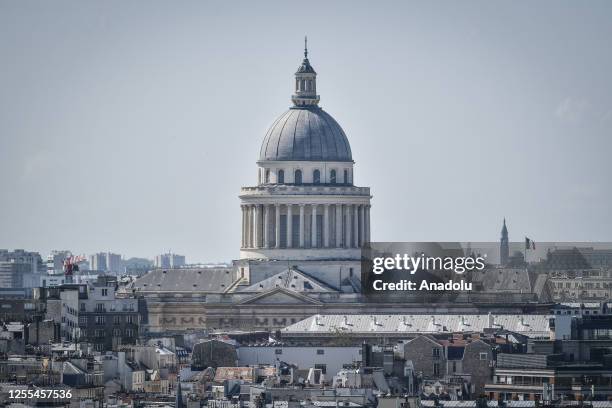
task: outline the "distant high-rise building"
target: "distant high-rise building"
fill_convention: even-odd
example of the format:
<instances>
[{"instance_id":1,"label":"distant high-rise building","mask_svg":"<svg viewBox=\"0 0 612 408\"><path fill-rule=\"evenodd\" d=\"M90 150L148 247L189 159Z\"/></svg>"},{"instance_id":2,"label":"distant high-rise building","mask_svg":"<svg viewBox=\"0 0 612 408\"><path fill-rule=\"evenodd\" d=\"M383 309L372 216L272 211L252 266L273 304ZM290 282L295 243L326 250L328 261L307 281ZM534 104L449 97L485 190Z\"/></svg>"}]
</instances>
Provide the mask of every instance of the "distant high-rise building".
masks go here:
<instances>
[{"instance_id":1,"label":"distant high-rise building","mask_svg":"<svg viewBox=\"0 0 612 408\"><path fill-rule=\"evenodd\" d=\"M31 268L28 264L9 261L0 261L0 287L5 288L22 288L26 286L24 280L29 280L29 276L31 275Z\"/></svg>"},{"instance_id":2,"label":"distant high-rise building","mask_svg":"<svg viewBox=\"0 0 612 408\"><path fill-rule=\"evenodd\" d=\"M38 286L39 277L45 270L41 255L37 252L32 252L21 249L17 249L13 251L9 251L5 249L0 249L0 287L7 288L21 288L25 287L29 288Z\"/></svg>"},{"instance_id":3,"label":"distant high-rise building","mask_svg":"<svg viewBox=\"0 0 612 408\"><path fill-rule=\"evenodd\" d=\"M177 268L185 265L186 264L185 260L185 256L171 253L165 253L167 254L162 254L155 257L155 268Z\"/></svg>"},{"instance_id":4,"label":"distant high-rise building","mask_svg":"<svg viewBox=\"0 0 612 408\"><path fill-rule=\"evenodd\" d=\"M89 260L89 266L92 271L119 273L123 272L123 264L122 260L121 255L108 252L95 253L97 254L90 255Z\"/></svg>"},{"instance_id":5,"label":"distant high-rise building","mask_svg":"<svg viewBox=\"0 0 612 408\"><path fill-rule=\"evenodd\" d=\"M47 256L47 275L59 275L64 273L63 269L64 261L68 258L72 256L71 252L67 250L54 250Z\"/></svg>"},{"instance_id":6,"label":"distant high-rise building","mask_svg":"<svg viewBox=\"0 0 612 408\"><path fill-rule=\"evenodd\" d=\"M509 249L508 230L506 226L506 222L505 217L503 221L503 226L501 231L500 248L500 265L507 265L509 260Z\"/></svg>"},{"instance_id":7,"label":"distant high-rise building","mask_svg":"<svg viewBox=\"0 0 612 408\"><path fill-rule=\"evenodd\" d=\"M33 273L40 273L45 270L42 258L38 252L34 252L26 251L22 249L16 249L13 251L9 251L5 249L0 249L0 262L10 262L30 264L32 274Z\"/></svg>"}]
</instances>

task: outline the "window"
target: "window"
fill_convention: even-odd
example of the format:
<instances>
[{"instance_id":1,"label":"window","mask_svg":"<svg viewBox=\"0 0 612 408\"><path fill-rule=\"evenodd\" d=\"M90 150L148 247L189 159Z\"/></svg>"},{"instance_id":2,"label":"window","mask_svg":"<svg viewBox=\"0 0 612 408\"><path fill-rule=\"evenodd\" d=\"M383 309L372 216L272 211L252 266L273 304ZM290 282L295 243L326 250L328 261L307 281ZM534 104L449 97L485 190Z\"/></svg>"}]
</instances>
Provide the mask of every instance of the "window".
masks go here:
<instances>
[{"instance_id":1,"label":"window","mask_svg":"<svg viewBox=\"0 0 612 408\"><path fill-rule=\"evenodd\" d=\"M440 349L438 348L433 348L432 351L432 355L434 358L435 359L439 359L440 357Z\"/></svg>"},{"instance_id":2,"label":"window","mask_svg":"<svg viewBox=\"0 0 612 408\"><path fill-rule=\"evenodd\" d=\"M267 170L266 168L265 173L264 181L266 184L269 183L270 179L270 170L268 169Z\"/></svg>"},{"instance_id":3,"label":"window","mask_svg":"<svg viewBox=\"0 0 612 408\"><path fill-rule=\"evenodd\" d=\"M320 172L317 168L313 173L313 184L320 184Z\"/></svg>"},{"instance_id":4,"label":"window","mask_svg":"<svg viewBox=\"0 0 612 408\"><path fill-rule=\"evenodd\" d=\"M325 354L325 350L323 349L317 349L317 355L323 355Z\"/></svg>"},{"instance_id":5,"label":"window","mask_svg":"<svg viewBox=\"0 0 612 408\"><path fill-rule=\"evenodd\" d=\"M440 364L436 362L434 363L433 364L433 375L435 376L439 376L440 374Z\"/></svg>"},{"instance_id":6,"label":"window","mask_svg":"<svg viewBox=\"0 0 612 408\"><path fill-rule=\"evenodd\" d=\"M488 354L486 352L482 352L478 354L480 355L479 356L480 360L488 360Z\"/></svg>"},{"instance_id":7,"label":"window","mask_svg":"<svg viewBox=\"0 0 612 408\"><path fill-rule=\"evenodd\" d=\"M330 183L332 184L336 184L336 170L334 169L332 169L330 173Z\"/></svg>"},{"instance_id":8,"label":"window","mask_svg":"<svg viewBox=\"0 0 612 408\"><path fill-rule=\"evenodd\" d=\"M275 354L278 355L282 355L282 349L275 349Z\"/></svg>"},{"instance_id":9,"label":"window","mask_svg":"<svg viewBox=\"0 0 612 408\"><path fill-rule=\"evenodd\" d=\"M133 324L135 320L133 315L127 315L126 318L126 323L131 324Z\"/></svg>"},{"instance_id":10,"label":"window","mask_svg":"<svg viewBox=\"0 0 612 408\"><path fill-rule=\"evenodd\" d=\"M344 171L344 182L345 184L349 184L348 174L348 170L346 168Z\"/></svg>"},{"instance_id":11,"label":"window","mask_svg":"<svg viewBox=\"0 0 612 408\"><path fill-rule=\"evenodd\" d=\"M125 336L128 337L133 337L134 333L135 332L131 329L126 329L125 332Z\"/></svg>"},{"instance_id":12,"label":"window","mask_svg":"<svg viewBox=\"0 0 612 408\"><path fill-rule=\"evenodd\" d=\"M96 304L96 311L99 312L104 312L105 310L104 305L103 303L100 303Z\"/></svg>"},{"instance_id":13,"label":"window","mask_svg":"<svg viewBox=\"0 0 612 408\"><path fill-rule=\"evenodd\" d=\"M120 317L119 315L115 315L114 317L113 315L113 324L115 325L119 325L120 323Z\"/></svg>"},{"instance_id":14,"label":"window","mask_svg":"<svg viewBox=\"0 0 612 408\"><path fill-rule=\"evenodd\" d=\"M96 325L104 325L105 323L105 316L101 315L100 316L96 316L95 322L96 320Z\"/></svg>"},{"instance_id":15,"label":"window","mask_svg":"<svg viewBox=\"0 0 612 408\"><path fill-rule=\"evenodd\" d=\"M322 374L326 374L326 364L315 364L315 369L320 369L322 373Z\"/></svg>"},{"instance_id":16,"label":"window","mask_svg":"<svg viewBox=\"0 0 612 408\"><path fill-rule=\"evenodd\" d=\"M279 184L283 184L284 182L284 169L283 171L282 169L278 171L278 177L277 183Z\"/></svg>"},{"instance_id":17,"label":"window","mask_svg":"<svg viewBox=\"0 0 612 408\"><path fill-rule=\"evenodd\" d=\"M108 289L104 288L102 290L102 296L108 296Z\"/></svg>"},{"instance_id":18,"label":"window","mask_svg":"<svg viewBox=\"0 0 612 408\"><path fill-rule=\"evenodd\" d=\"M84 303L80 303L80 310L81 312L85 312L86 310L86 304Z\"/></svg>"},{"instance_id":19,"label":"window","mask_svg":"<svg viewBox=\"0 0 612 408\"><path fill-rule=\"evenodd\" d=\"M295 171L294 177L295 181L293 182L296 184L302 184L302 171L299 169Z\"/></svg>"}]
</instances>

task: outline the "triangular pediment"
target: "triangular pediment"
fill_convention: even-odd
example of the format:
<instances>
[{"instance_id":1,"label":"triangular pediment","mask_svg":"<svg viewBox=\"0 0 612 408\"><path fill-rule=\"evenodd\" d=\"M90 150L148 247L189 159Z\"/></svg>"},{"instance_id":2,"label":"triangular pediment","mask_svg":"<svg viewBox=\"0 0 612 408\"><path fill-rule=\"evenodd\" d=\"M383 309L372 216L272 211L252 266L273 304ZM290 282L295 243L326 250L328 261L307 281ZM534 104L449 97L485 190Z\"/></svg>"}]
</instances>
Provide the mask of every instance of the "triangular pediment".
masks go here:
<instances>
[{"instance_id":1,"label":"triangular pediment","mask_svg":"<svg viewBox=\"0 0 612 408\"><path fill-rule=\"evenodd\" d=\"M242 292L265 292L277 288L282 288L293 292L304 293L320 293L337 292L337 290L314 278L305 273L300 271L295 268L289 268L240 290Z\"/></svg>"},{"instance_id":2,"label":"triangular pediment","mask_svg":"<svg viewBox=\"0 0 612 408\"><path fill-rule=\"evenodd\" d=\"M311 305L314 304L318 305L322 304L321 302L308 296L301 294L282 288L274 288L239 302L241 304L255 304L294 305L307 304Z\"/></svg>"}]
</instances>

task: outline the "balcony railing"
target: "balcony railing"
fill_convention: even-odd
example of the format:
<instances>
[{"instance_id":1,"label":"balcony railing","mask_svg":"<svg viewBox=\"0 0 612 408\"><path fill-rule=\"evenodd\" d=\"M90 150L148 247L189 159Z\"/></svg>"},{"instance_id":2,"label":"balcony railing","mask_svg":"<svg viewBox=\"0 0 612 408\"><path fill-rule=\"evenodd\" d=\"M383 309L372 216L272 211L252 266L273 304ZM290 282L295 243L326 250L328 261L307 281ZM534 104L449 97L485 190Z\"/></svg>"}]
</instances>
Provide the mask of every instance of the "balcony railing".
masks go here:
<instances>
[{"instance_id":1,"label":"balcony railing","mask_svg":"<svg viewBox=\"0 0 612 408\"><path fill-rule=\"evenodd\" d=\"M370 196L370 187L361 187L336 185L277 185L275 186L266 186L244 187L241 188L241 195L293 195L297 194L310 195L327 195L331 194L336 195L355 195Z\"/></svg>"}]
</instances>

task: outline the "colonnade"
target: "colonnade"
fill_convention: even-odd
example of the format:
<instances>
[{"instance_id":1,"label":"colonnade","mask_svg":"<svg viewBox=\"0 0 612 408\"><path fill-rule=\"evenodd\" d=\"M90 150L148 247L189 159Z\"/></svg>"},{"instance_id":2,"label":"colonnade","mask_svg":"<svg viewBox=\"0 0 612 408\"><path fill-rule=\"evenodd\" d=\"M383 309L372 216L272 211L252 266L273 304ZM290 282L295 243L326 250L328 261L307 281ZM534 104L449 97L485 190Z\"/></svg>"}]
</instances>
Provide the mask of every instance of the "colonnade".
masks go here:
<instances>
[{"instance_id":1,"label":"colonnade","mask_svg":"<svg viewBox=\"0 0 612 408\"><path fill-rule=\"evenodd\" d=\"M242 204L242 248L358 248L370 241L370 204Z\"/></svg>"}]
</instances>

